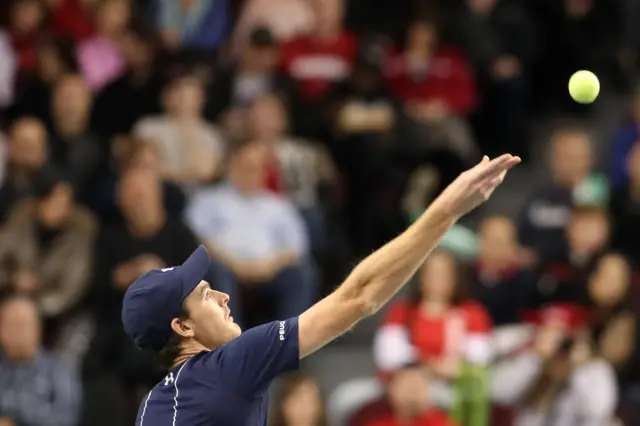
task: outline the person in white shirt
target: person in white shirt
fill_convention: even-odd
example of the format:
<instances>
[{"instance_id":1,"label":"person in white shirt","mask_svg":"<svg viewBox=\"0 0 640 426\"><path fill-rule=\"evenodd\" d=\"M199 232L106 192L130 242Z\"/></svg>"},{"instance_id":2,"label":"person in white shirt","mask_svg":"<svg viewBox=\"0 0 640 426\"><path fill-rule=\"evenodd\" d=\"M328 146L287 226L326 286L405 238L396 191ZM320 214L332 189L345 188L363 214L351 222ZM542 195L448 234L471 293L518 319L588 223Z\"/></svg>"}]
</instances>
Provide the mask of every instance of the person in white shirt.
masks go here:
<instances>
[{"instance_id":1,"label":"person in white shirt","mask_svg":"<svg viewBox=\"0 0 640 426\"><path fill-rule=\"evenodd\" d=\"M204 89L201 81L193 76L182 76L173 81L166 89L164 100L165 115L142 118L134 127L134 135L155 145L160 156L161 172L165 179L179 184L188 195L203 185L209 183L219 174L224 148L224 139L216 127L204 120L202 116L204 105Z\"/></svg>"}]
</instances>

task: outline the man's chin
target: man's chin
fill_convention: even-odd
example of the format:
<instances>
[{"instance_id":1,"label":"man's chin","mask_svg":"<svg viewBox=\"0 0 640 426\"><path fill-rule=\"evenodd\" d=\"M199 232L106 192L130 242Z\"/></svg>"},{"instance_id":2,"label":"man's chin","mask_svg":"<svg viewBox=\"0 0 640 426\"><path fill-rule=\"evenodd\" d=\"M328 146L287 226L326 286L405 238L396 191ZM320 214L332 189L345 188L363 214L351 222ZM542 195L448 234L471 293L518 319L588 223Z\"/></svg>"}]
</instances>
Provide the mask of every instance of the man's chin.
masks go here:
<instances>
[{"instance_id":1,"label":"man's chin","mask_svg":"<svg viewBox=\"0 0 640 426\"><path fill-rule=\"evenodd\" d=\"M232 323L230 327L234 336L233 337L235 338L241 335L242 334L242 330L240 326L238 324L234 323Z\"/></svg>"}]
</instances>

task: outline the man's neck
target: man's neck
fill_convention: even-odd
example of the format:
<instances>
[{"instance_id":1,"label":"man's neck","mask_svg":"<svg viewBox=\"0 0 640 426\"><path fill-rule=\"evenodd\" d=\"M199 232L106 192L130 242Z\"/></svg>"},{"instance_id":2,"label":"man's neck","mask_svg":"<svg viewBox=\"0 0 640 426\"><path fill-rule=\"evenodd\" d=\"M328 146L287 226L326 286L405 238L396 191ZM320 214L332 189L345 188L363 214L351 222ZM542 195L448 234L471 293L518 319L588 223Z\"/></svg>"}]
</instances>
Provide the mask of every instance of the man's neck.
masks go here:
<instances>
[{"instance_id":1,"label":"man's neck","mask_svg":"<svg viewBox=\"0 0 640 426\"><path fill-rule=\"evenodd\" d=\"M182 349L180 354L176 357L170 369L172 369L183 363L191 357L203 351L209 351L212 350L203 345L197 342L191 342L185 345Z\"/></svg>"},{"instance_id":2,"label":"man's neck","mask_svg":"<svg viewBox=\"0 0 640 426\"><path fill-rule=\"evenodd\" d=\"M62 136L73 136L84 133L86 129L86 118L78 118L76 119L59 119L55 122L58 133Z\"/></svg>"}]
</instances>

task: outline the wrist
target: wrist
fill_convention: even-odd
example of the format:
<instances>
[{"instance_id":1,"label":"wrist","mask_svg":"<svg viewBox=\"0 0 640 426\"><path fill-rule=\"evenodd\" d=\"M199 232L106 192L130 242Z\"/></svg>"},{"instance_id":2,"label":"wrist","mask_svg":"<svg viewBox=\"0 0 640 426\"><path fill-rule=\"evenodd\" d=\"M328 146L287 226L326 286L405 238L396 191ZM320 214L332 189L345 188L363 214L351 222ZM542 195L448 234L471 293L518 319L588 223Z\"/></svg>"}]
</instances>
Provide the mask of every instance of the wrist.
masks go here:
<instances>
[{"instance_id":1,"label":"wrist","mask_svg":"<svg viewBox=\"0 0 640 426\"><path fill-rule=\"evenodd\" d=\"M458 214L455 206L442 195L437 197L423 214L423 216L429 216L430 218L438 223L449 223L452 225L460 219L461 215Z\"/></svg>"}]
</instances>

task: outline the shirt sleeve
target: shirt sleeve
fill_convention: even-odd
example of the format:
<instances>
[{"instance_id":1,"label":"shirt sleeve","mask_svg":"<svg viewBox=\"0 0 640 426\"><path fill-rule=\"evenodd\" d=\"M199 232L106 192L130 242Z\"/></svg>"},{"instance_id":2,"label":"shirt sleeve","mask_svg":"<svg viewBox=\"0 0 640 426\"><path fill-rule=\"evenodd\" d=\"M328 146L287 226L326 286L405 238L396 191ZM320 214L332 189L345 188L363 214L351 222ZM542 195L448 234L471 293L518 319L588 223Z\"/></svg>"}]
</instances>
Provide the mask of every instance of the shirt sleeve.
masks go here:
<instances>
[{"instance_id":1,"label":"shirt sleeve","mask_svg":"<svg viewBox=\"0 0 640 426\"><path fill-rule=\"evenodd\" d=\"M251 395L261 394L267 390L269 385L274 378L283 372L297 370L299 362L298 317L283 321L275 321L248 330L239 337L224 346L217 354L216 361L223 380L235 386L241 391Z\"/></svg>"}]
</instances>

